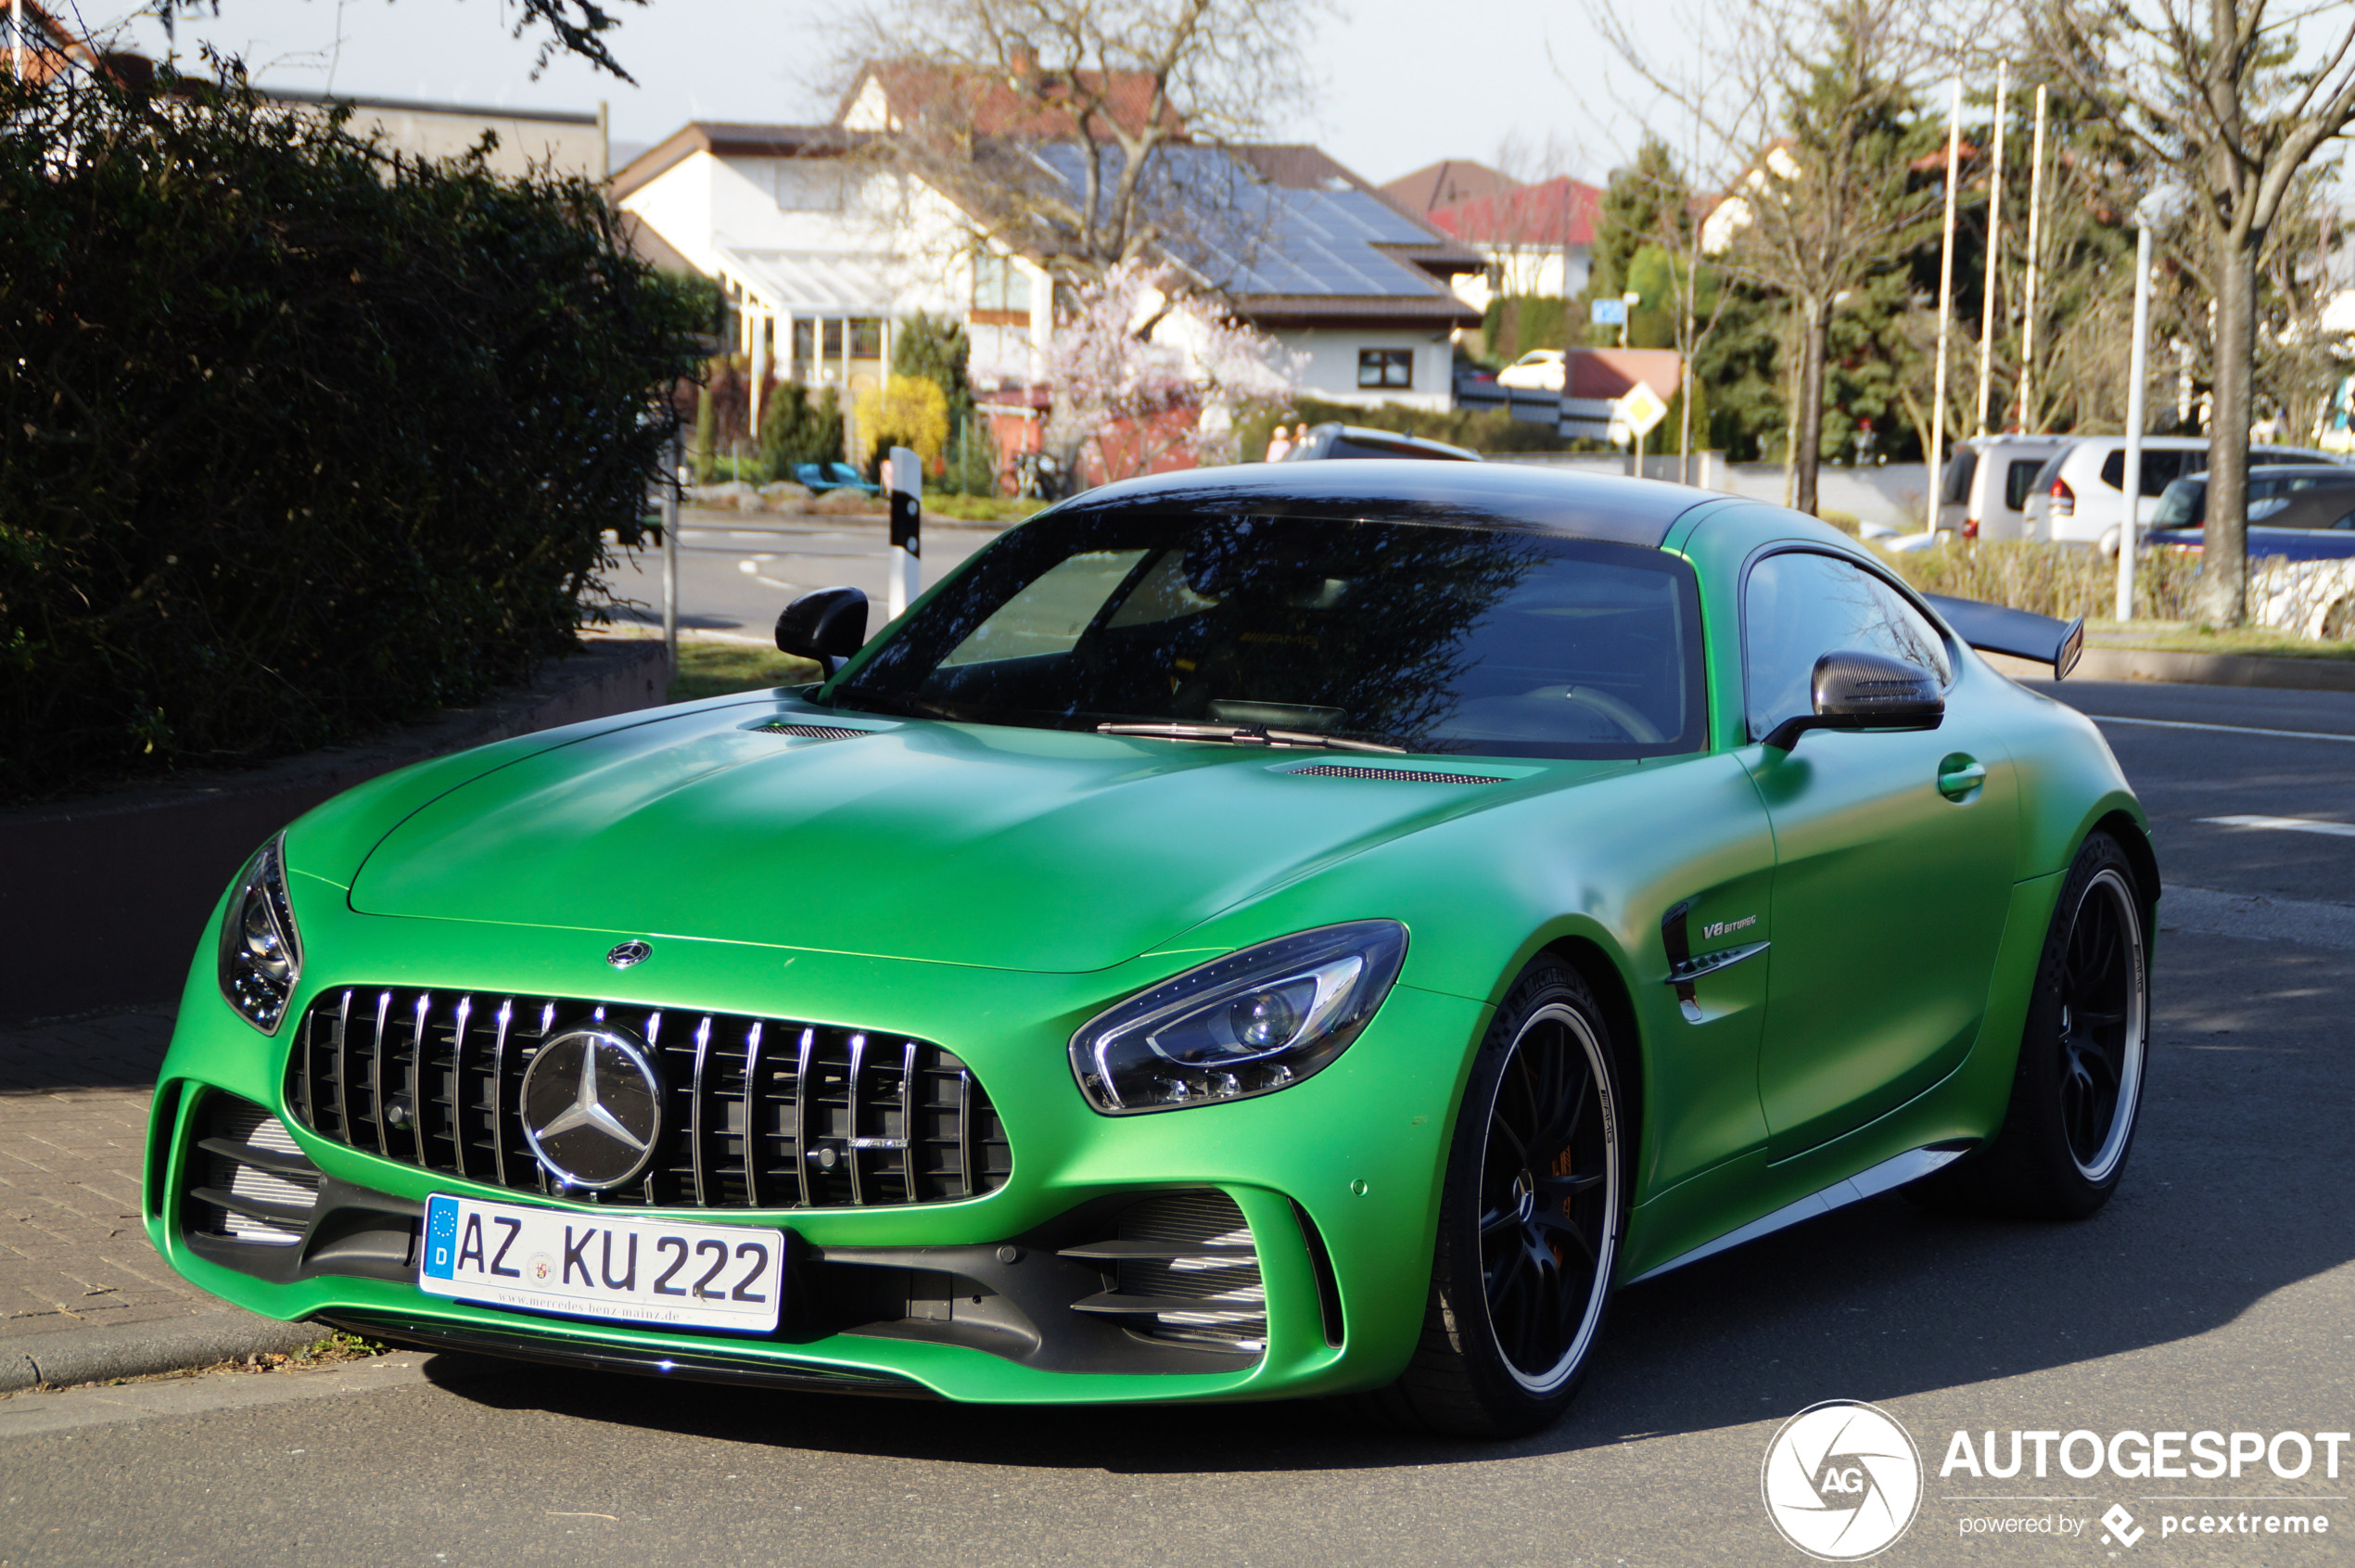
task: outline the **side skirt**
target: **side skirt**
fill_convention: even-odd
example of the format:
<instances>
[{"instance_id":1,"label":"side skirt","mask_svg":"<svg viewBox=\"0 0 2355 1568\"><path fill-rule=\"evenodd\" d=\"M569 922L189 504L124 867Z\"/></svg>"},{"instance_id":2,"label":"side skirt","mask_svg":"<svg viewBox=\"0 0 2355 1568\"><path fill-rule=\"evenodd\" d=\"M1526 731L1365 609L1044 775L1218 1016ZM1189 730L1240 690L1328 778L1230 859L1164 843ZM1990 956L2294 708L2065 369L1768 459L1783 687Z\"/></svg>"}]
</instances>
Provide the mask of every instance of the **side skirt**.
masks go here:
<instances>
[{"instance_id":1,"label":"side skirt","mask_svg":"<svg viewBox=\"0 0 2355 1568\"><path fill-rule=\"evenodd\" d=\"M1870 1167L1667 1261L1625 1282L1629 1285L1644 1282L1709 1256L1926 1177L1968 1152L1967 1146L1949 1143L1912 1150Z\"/></svg>"}]
</instances>

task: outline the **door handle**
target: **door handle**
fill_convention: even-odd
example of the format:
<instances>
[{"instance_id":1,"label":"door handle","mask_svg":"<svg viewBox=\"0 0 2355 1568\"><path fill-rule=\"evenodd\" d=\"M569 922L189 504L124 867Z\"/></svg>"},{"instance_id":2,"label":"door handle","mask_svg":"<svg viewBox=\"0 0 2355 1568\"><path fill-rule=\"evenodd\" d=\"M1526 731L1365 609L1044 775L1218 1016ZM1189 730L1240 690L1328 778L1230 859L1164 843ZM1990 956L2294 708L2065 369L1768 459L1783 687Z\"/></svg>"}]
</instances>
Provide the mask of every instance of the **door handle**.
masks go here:
<instances>
[{"instance_id":1,"label":"door handle","mask_svg":"<svg viewBox=\"0 0 2355 1568\"><path fill-rule=\"evenodd\" d=\"M1976 795L1985 784L1987 771L1984 765L1965 755L1955 754L1944 759L1940 765L1937 780L1939 792L1949 800L1962 802Z\"/></svg>"}]
</instances>

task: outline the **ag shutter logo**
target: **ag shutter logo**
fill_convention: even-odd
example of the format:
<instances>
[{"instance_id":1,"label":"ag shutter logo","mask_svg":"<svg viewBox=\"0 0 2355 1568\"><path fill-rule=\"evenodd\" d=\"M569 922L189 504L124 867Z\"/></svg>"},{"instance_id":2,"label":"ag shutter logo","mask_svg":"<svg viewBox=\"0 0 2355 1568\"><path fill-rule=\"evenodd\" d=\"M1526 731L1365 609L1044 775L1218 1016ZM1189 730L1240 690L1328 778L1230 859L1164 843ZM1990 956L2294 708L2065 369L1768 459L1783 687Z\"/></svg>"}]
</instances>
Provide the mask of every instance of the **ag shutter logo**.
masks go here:
<instances>
[{"instance_id":1,"label":"ag shutter logo","mask_svg":"<svg viewBox=\"0 0 2355 1568\"><path fill-rule=\"evenodd\" d=\"M1834 1399L1807 1408L1786 1422L1770 1444L1762 1468L1762 1494L1769 1518L1790 1545L1820 1561L1851 1562L1876 1556L1903 1536L1917 1513L1923 1491L1923 1464L1909 1434L1891 1416L1866 1403Z\"/></svg>"}]
</instances>

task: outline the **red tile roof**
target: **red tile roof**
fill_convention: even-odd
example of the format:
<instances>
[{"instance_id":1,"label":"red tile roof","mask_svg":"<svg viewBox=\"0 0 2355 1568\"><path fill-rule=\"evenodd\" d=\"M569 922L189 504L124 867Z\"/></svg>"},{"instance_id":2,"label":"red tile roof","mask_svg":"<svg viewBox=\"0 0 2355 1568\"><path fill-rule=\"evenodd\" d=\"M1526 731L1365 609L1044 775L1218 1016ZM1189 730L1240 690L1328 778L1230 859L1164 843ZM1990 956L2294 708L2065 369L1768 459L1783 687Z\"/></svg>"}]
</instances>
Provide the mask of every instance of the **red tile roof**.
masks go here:
<instances>
[{"instance_id":1,"label":"red tile roof","mask_svg":"<svg viewBox=\"0 0 2355 1568\"><path fill-rule=\"evenodd\" d=\"M868 62L845 97L835 121L840 123L871 80L880 83L891 113L901 121L932 120L942 128L981 135L1023 138L1061 138L1079 134L1076 114L1051 105L1070 98L1075 83L1086 96L1105 98L1104 113L1132 134L1145 125L1152 107L1155 83L1149 72L1136 71L1111 73L1106 90L1106 72L1037 72L1035 88L1020 92L1004 75L958 64L901 60ZM1182 137L1183 118L1165 101L1161 107L1160 122ZM1096 134L1108 137L1110 129L1099 126Z\"/></svg>"},{"instance_id":2,"label":"red tile roof","mask_svg":"<svg viewBox=\"0 0 2355 1568\"><path fill-rule=\"evenodd\" d=\"M1590 246L1594 243L1595 219L1602 194L1598 188L1562 175L1544 182L1463 201L1431 211L1429 221L1458 238L1470 244L1546 245Z\"/></svg>"},{"instance_id":3,"label":"red tile roof","mask_svg":"<svg viewBox=\"0 0 2355 1568\"><path fill-rule=\"evenodd\" d=\"M1434 163L1381 185L1379 192L1394 205L1417 216L1427 215L1437 209L1517 188L1519 182L1472 160L1450 159Z\"/></svg>"}]
</instances>

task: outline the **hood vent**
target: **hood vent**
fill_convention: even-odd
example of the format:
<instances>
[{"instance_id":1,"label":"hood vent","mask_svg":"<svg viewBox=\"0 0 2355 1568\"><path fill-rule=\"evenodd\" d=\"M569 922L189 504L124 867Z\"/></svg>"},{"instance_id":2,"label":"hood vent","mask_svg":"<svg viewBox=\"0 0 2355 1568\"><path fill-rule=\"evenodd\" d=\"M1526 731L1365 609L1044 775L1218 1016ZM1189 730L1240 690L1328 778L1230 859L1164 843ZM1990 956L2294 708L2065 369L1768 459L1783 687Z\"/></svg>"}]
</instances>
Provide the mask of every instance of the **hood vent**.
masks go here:
<instances>
[{"instance_id":1,"label":"hood vent","mask_svg":"<svg viewBox=\"0 0 2355 1568\"><path fill-rule=\"evenodd\" d=\"M1341 777L1406 783L1458 784L1492 784L1508 782L1506 778L1495 775L1434 771L1342 764L1315 764L1283 771L1294 776Z\"/></svg>"},{"instance_id":2,"label":"hood vent","mask_svg":"<svg viewBox=\"0 0 2355 1568\"><path fill-rule=\"evenodd\" d=\"M748 727L757 733L825 741L855 738L877 733L864 729L776 720L769 720Z\"/></svg>"}]
</instances>

